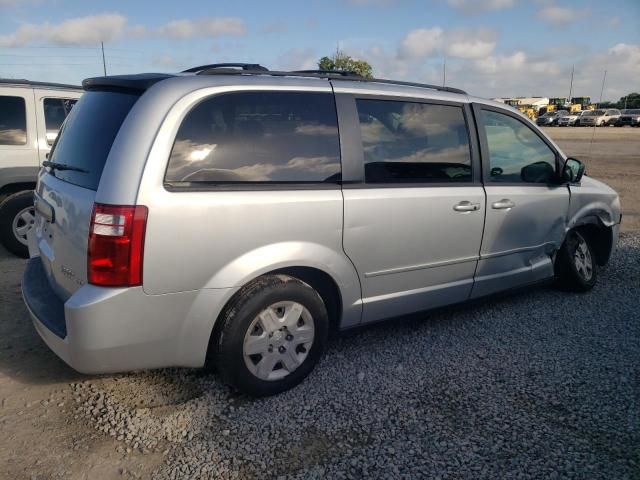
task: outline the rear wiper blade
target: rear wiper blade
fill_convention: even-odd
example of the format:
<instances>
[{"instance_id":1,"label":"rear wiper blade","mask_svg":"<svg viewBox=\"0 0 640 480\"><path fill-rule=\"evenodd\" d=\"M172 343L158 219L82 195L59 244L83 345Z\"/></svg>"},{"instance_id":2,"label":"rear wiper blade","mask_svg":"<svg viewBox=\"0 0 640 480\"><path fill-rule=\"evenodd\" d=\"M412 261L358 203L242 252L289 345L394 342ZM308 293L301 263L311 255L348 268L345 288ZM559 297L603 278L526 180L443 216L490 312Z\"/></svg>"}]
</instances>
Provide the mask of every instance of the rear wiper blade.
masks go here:
<instances>
[{"instance_id":1,"label":"rear wiper blade","mask_svg":"<svg viewBox=\"0 0 640 480\"><path fill-rule=\"evenodd\" d=\"M42 162L42 166L51 168L53 170L66 170L75 171L83 173L90 173L89 171L81 168L61 163L53 162L46 160Z\"/></svg>"}]
</instances>

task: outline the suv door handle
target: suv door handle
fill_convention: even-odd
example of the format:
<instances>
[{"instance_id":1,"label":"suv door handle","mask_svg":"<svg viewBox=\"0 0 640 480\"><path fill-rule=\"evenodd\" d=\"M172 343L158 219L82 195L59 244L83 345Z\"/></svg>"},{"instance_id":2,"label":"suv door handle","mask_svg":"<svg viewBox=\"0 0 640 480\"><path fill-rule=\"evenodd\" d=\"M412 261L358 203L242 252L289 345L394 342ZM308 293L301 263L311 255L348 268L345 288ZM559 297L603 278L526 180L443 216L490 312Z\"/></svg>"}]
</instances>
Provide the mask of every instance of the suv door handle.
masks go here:
<instances>
[{"instance_id":1,"label":"suv door handle","mask_svg":"<svg viewBox=\"0 0 640 480\"><path fill-rule=\"evenodd\" d=\"M508 210L514 207L515 207L515 203L512 201L508 199L502 199L502 200L492 203L492 208L495 209L499 209Z\"/></svg>"},{"instance_id":2,"label":"suv door handle","mask_svg":"<svg viewBox=\"0 0 640 480\"><path fill-rule=\"evenodd\" d=\"M456 211L461 212L469 212L476 211L480 209L480 204L478 203L472 203L468 201L461 201L461 202L457 204L452 208Z\"/></svg>"}]
</instances>

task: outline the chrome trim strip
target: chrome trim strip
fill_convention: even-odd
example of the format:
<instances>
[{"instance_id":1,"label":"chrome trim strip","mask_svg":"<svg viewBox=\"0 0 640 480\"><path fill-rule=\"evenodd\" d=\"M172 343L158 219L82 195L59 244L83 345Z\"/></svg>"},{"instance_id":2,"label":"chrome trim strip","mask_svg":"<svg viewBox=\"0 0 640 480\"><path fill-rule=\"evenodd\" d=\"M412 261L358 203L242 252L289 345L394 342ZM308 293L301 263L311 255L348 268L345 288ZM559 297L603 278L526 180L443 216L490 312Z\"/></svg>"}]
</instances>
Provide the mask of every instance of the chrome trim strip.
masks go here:
<instances>
[{"instance_id":1,"label":"chrome trim strip","mask_svg":"<svg viewBox=\"0 0 640 480\"><path fill-rule=\"evenodd\" d=\"M439 267L476 261L480 258L477 255L472 257L467 257L459 259L450 260L407 266L365 273L365 277L367 278L384 275L406 272L411 271Z\"/></svg>"}]
</instances>

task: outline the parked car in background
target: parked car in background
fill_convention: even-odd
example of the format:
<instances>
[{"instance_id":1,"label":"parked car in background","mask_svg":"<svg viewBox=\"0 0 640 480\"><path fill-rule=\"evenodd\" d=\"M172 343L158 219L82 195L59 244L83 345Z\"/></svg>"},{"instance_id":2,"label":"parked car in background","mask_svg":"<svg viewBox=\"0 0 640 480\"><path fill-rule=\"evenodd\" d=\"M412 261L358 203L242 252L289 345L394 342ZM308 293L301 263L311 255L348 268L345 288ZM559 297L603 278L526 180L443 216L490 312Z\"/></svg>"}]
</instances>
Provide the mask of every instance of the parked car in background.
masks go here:
<instances>
[{"instance_id":1,"label":"parked car in background","mask_svg":"<svg viewBox=\"0 0 640 480\"><path fill-rule=\"evenodd\" d=\"M558 111L547 112L541 116L536 119L536 124L540 126L553 126L558 125L559 119L570 114L567 110L556 110Z\"/></svg>"},{"instance_id":2,"label":"parked car in background","mask_svg":"<svg viewBox=\"0 0 640 480\"><path fill-rule=\"evenodd\" d=\"M621 217L618 194L606 185L585 175L582 162L565 156L545 133L507 105L467 95L456 88L369 79L340 72L270 72L260 65L228 64L197 67L179 75L147 74L96 78L83 81L86 91L66 121L50 157L41 170L35 195L36 225L29 235L30 258L23 277L22 292L36 329L50 348L72 367L86 374L172 366L214 366L224 382L251 395L271 395L295 386L309 374L322 355L329 332L473 299L555 278L562 288L586 292L596 284L599 265L606 264L616 245Z\"/></svg>"},{"instance_id":3,"label":"parked car in background","mask_svg":"<svg viewBox=\"0 0 640 480\"><path fill-rule=\"evenodd\" d=\"M616 127L620 127L628 125L634 127L640 127L640 109L627 109L622 111L620 116L617 120L615 124Z\"/></svg>"},{"instance_id":4,"label":"parked car in background","mask_svg":"<svg viewBox=\"0 0 640 480\"><path fill-rule=\"evenodd\" d=\"M585 126L594 126L601 127L613 125L617 120L620 116L620 111L616 109L598 109L589 112L582 116L580 120L580 125Z\"/></svg>"},{"instance_id":5,"label":"parked car in background","mask_svg":"<svg viewBox=\"0 0 640 480\"><path fill-rule=\"evenodd\" d=\"M567 126L575 126L582 113L582 111L577 111L579 112L574 112L567 114L569 115L560 116L557 120L557 125L566 127Z\"/></svg>"},{"instance_id":6,"label":"parked car in background","mask_svg":"<svg viewBox=\"0 0 640 480\"><path fill-rule=\"evenodd\" d=\"M581 119L591 111L589 110L584 110L580 111L577 119L575 120L574 125L575 126L582 126Z\"/></svg>"},{"instance_id":7,"label":"parked car in background","mask_svg":"<svg viewBox=\"0 0 640 480\"><path fill-rule=\"evenodd\" d=\"M28 257L28 252L26 235L34 222L33 194L40 165L46 158L63 122L82 93L81 87L65 85L9 79L0 79L0 242L10 251L19 256Z\"/></svg>"}]
</instances>

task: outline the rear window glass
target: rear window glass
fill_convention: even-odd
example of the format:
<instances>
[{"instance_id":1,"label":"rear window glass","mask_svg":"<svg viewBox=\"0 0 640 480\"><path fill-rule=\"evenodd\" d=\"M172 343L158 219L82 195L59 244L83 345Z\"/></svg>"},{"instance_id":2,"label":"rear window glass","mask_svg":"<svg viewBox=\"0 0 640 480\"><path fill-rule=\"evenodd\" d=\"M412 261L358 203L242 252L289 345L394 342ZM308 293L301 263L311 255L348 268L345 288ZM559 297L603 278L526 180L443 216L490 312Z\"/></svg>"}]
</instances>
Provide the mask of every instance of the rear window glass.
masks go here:
<instances>
[{"instance_id":1,"label":"rear window glass","mask_svg":"<svg viewBox=\"0 0 640 480\"><path fill-rule=\"evenodd\" d=\"M76 99L52 98L45 98L43 101L43 107L45 120L46 136L46 140L49 145L53 144L62 125L65 119L77 101Z\"/></svg>"},{"instance_id":2,"label":"rear window glass","mask_svg":"<svg viewBox=\"0 0 640 480\"><path fill-rule=\"evenodd\" d=\"M327 93L285 92L240 92L215 96L202 102L189 112L180 127L174 143L166 175L166 181L177 185L199 183L214 184L305 183L336 182L340 180L340 163L337 118L333 96Z\"/></svg>"},{"instance_id":3,"label":"rear window glass","mask_svg":"<svg viewBox=\"0 0 640 480\"><path fill-rule=\"evenodd\" d=\"M51 173L60 179L88 189L97 190L103 169L114 140L126 116L139 96L121 93L93 91L84 94L68 115L50 156L49 161L69 166L83 171L53 169Z\"/></svg>"},{"instance_id":4,"label":"rear window glass","mask_svg":"<svg viewBox=\"0 0 640 480\"><path fill-rule=\"evenodd\" d=\"M0 96L0 145L12 145L10 146L25 145L27 142L26 115L25 100L21 97L11 96Z\"/></svg>"}]
</instances>

